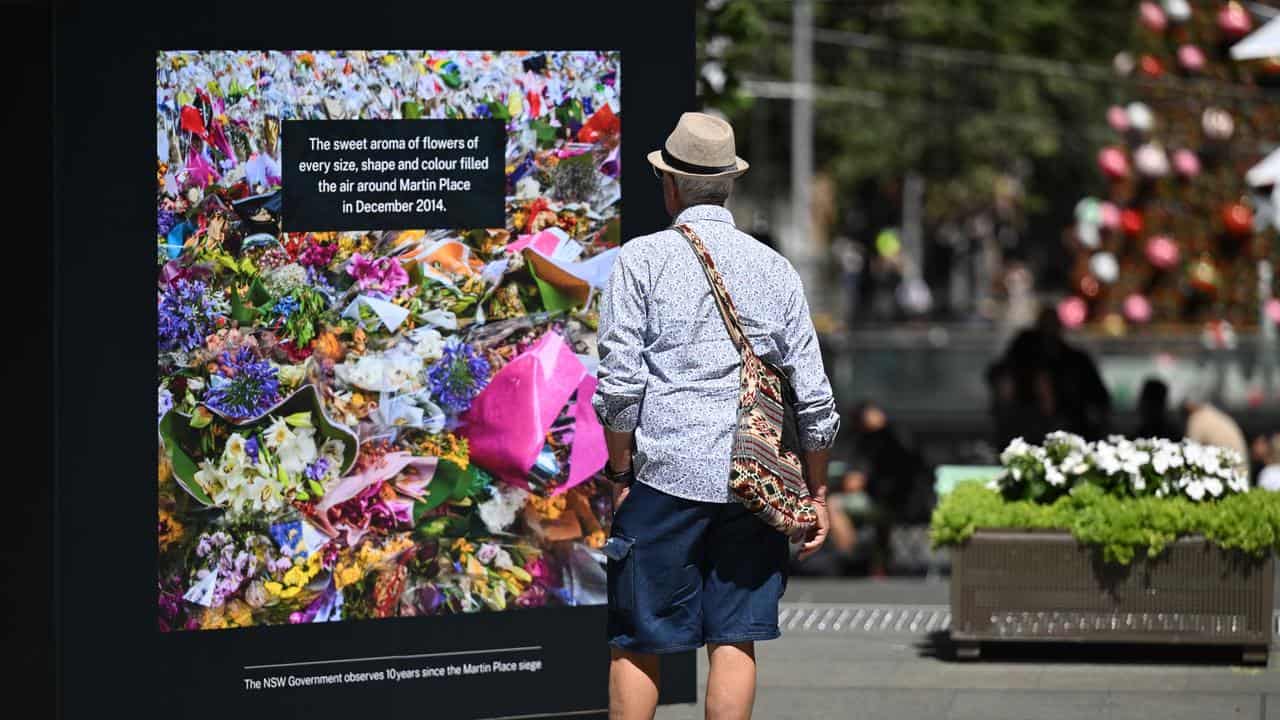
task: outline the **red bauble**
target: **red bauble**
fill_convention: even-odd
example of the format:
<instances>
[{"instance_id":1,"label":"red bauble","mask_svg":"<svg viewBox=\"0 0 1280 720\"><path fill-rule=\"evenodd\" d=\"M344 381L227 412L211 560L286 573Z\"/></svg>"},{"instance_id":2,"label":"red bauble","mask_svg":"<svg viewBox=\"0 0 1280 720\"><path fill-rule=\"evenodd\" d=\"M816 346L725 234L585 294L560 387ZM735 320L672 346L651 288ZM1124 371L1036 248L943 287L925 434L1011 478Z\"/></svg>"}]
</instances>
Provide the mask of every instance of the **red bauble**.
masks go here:
<instances>
[{"instance_id":1,"label":"red bauble","mask_svg":"<svg viewBox=\"0 0 1280 720\"><path fill-rule=\"evenodd\" d=\"M1151 55L1143 54L1139 62L1139 67L1142 73L1150 77L1158 77L1163 74L1164 70L1163 66L1157 58Z\"/></svg>"},{"instance_id":2,"label":"red bauble","mask_svg":"<svg viewBox=\"0 0 1280 720\"><path fill-rule=\"evenodd\" d=\"M1230 39L1236 39L1241 38L1252 30L1253 24L1248 12L1240 3L1233 0L1221 9L1216 17L1221 32Z\"/></svg>"},{"instance_id":3,"label":"red bauble","mask_svg":"<svg viewBox=\"0 0 1280 720\"><path fill-rule=\"evenodd\" d=\"M1223 208L1221 214L1224 227L1228 233L1237 237L1250 235L1253 230L1253 214L1250 208L1242 203L1237 202L1229 204Z\"/></svg>"},{"instance_id":4,"label":"red bauble","mask_svg":"<svg viewBox=\"0 0 1280 720\"><path fill-rule=\"evenodd\" d=\"M1116 146L1108 146L1099 151L1098 158L1099 167L1106 176L1113 180L1123 179L1129 175L1129 162L1124 150Z\"/></svg>"},{"instance_id":5,"label":"red bauble","mask_svg":"<svg viewBox=\"0 0 1280 720\"><path fill-rule=\"evenodd\" d=\"M1139 211L1132 209L1123 209L1120 215L1120 227L1125 234L1132 237L1139 235L1142 231L1144 224L1143 216Z\"/></svg>"}]
</instances>

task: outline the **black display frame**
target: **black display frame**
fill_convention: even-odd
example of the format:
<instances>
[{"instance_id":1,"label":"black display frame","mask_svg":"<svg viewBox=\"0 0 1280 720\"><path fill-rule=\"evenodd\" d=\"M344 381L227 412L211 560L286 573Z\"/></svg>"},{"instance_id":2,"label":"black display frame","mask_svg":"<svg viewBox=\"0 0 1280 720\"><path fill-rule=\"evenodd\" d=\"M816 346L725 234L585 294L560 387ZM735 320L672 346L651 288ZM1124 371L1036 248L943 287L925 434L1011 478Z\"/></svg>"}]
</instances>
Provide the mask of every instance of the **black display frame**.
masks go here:
<instances>
[{"instance_id":1,"label":"black display frame","mask_svg":"<svg viewBox=\"0 0 1280 720\"><path fill-rule=\"evenodd\" d=\"M141 239L154 230L155 52L174 49L605 49L621 51L623 64L623 238L655 231L670 224L644 155L661 143L681 112L695 109L693 2L588 4L558 2L441 4L337 3L312 1L239 5L63 2L52 13L53 210L52 215L53 297L53 610L58 716L91 717L108 710L136 717L197 718L351 717L353 713L413 712L453 718L602 716L606 701L607 654L604 607L550 608L419 619L407 618L165 634L156 628L155 442L155 314L153 248ZM541 646L544 660L559 671L452 677L448 685L411 680L399 686L375 683L251 692L243 688L244 666L321 658L388 656L528 646ZM693 702L695 689L693 652L668 657L663 672L663 702ZM109 303L118 322L106 322L102 314Z\"/></svg>"}]
</instances>

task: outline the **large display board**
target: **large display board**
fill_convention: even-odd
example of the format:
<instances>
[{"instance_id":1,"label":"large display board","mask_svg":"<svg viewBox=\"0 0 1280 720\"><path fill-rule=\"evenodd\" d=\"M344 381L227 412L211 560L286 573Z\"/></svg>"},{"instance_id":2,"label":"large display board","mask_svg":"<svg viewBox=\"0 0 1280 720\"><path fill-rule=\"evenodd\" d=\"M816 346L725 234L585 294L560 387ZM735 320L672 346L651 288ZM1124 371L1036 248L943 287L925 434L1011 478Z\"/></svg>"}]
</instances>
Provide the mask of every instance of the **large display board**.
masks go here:
<instances>
[{"instance_id":1,"label":"large display board","mask_svg":"<svg viewBox=\"0 0 1280 720\"><path fill-rule=\"evenodd\" d=\"M66 214L58 249L93 257L99 276L119 267L120 294L99 301L119 318L115 348L97 366L115 382L87 393L71 379L60 397L120 394L113 442L92 436L65 462L58 491L59 526L69 538L60 555L61 663L65 708L84 712L86 697L146 680L148 699L136 713L208 717L302 714L333 717L372 707L471 718L592 716L605 707L604 572L599 550L611 522L602 431L589 404L594 387L596 299L623 238L661 226L660 203L641 158L692 100L692 9L679 5L689 53L667 58L629 34L657 17L605 29L580 18L515 23L479 12L368 9L341 30L282 23L286 10L262 9L255 24L215 33L194 18L172 37L158 19L119 31L137 40L111 70L143 71L100 128L57 129L70 183L93 167L138 168L137 152L154 157L135 190L121 181L106 203L120 217L94 226L95 245L83 245L86 215ZM150 396L148 418L137 426L137 448L147 444L156 482L121 485L91 509L73 500L86 490L79 463L95 450L114 449L116 473L136 472L129 419L140 420L135 392ZM95 623L70 608L71 588L101 582L104 567L70 548L99 546L102 526L85 520L110 514L121 558ZM86 56L103 43L88 27L109 21L87 6L62 16L60 40ZM692 700L692 657L678 655L665 666L667 701ZM60 97L83 100L102 86L88 68L58 73ZM646 133L623 145L622 120L631 103L655 110L626 124ZM98 336L94 326L63 340L64 352ZM623 220L624 188L648 206ZM150 324L153 329L134 332L124 318ZM101 664L105 647L118 661Z\"/></svg>"}]
</instances>

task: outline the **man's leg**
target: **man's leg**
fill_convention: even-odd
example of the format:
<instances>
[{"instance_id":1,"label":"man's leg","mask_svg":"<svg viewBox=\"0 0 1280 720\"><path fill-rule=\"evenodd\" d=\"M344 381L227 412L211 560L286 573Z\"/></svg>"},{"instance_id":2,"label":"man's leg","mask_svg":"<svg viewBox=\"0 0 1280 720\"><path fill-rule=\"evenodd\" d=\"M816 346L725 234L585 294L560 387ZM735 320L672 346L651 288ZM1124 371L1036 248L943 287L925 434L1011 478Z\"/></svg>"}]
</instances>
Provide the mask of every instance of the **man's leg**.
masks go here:
<instances>
[{"instance_id":1,"label":"man's leg","mask_svg":"<svg viewBox=\"0 0 1280 720\"><path fill-rule=\"evenodd\" d=\"M709 671L705 707L707 720L748 720L751 716L756 684L756 666L753 641L728 644L708 644Z\"/></svg>"},{"instance_id":2,"label":"man's leg","mask_svg":"<svg viewBox=\"0 0 1280 720\"><path fill-rule=\"evenodd\" d=\"M658 703L660 655L628 651L611 647L611 660L609 678L609 720L650 720L654 717Z\"/></svg>"}]
</instances>

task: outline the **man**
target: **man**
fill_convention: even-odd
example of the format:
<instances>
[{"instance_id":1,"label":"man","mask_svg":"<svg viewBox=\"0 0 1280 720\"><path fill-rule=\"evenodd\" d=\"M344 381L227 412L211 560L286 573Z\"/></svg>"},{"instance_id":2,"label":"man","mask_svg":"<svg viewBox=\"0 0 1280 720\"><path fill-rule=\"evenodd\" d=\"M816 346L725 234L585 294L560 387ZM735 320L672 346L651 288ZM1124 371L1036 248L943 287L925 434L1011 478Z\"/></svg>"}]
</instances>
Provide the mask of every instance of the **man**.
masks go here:
<instances>
[{"instance_id":1,"label":"man","mask_svg":"<svg viewBox=\"0 0 1280 720\"><path fill-rule=\"evenodd\" d=\"M1185 433L1187 438L1203 445L1227 449L1237 452L1240 457L1240 468L1247 471L1250 454L1244 434L1239 425L1227 414L1208 402L1210 391L1204 383L1194 386L1182 403L1182 410L1186 418Z\"/></svg>"},{"instance_id":2,"label":"man","mask_svg":"<svg viewBox=\"0 0 1280 720\"><path fill-rule=\"evenodd\" d=\"M652 718L657 705L659 656L707 645L710 668L706 698L707 718L749 718L755 691L754 641L778 638L777 603L785 587L789 540L733 501L728 492L731 446L737 411L740 357L728 334L697 256L683 235L670 228L623 245L602 298L599 329L599 383L593 403L606 429L609 458L606 474L616 483L614 524L609 544L610 713L613 719ZM676 224L689 224L703 241L722 277L756 353L785 370L797 394L796 413L808 484L820 518L801 546L803 557L817 551L827 535L826 466L839 421L799 276L786 259L736 228L725 206L734 180L749 167L735 152L733 130L726 121L700 113L685 113L663 146L648 157L662 183L666 208Z\"/></svg>"}]
</instances>

